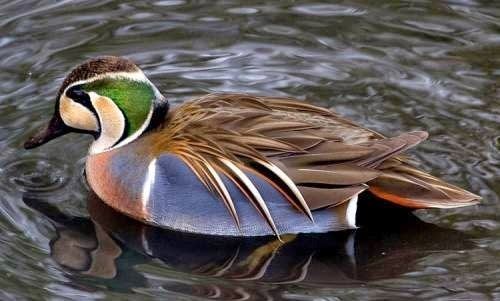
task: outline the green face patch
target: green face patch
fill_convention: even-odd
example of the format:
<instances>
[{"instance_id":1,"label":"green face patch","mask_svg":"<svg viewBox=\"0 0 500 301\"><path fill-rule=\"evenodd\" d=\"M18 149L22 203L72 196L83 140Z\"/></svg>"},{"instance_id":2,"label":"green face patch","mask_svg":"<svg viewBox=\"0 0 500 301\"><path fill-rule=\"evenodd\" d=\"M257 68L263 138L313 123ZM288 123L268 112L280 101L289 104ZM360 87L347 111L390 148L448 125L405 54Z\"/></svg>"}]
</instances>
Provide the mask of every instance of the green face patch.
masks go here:
<instances>
[{"instance_id":1,"label":"green face patch","mask_svg":"<svg viewBox=\"0 0 500 301\"><path fill-rule=\"evenodd\" d=\"M104 78L106 79L97 80L83 85L83 89L88 92L94 92L100 95L112 99L124 114L126 123L126 136L128 137L139 129L145 122L150 111L155 96L154 91L150 84L144 82L136 81L124 78Z\"/></svg>"}]
</instances>

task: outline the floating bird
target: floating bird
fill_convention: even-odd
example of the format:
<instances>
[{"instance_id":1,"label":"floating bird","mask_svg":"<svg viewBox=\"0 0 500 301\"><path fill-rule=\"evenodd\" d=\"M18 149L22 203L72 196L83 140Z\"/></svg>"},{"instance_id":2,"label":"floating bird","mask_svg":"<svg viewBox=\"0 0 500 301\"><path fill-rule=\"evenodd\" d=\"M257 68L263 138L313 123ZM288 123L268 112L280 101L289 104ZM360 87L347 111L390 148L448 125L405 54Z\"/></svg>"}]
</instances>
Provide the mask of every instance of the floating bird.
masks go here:
<instances>
[{"instance_id":1,"label":"floating bird","mask_svg":"<svg viewBox=\"0 0 500 301\"><path fill-rule=\"evenodd\" d=\"M317 233L356 228L357 199L360 194L372 194L374 202L388 202L411 209L426 208L453 208L476 204L478 196L434 177L412 166L401 153L427 139L427 132L415 131L388 138L374 131L362 127L330 110L288 98L255 96L243 94L210 94L192 99L171 109L167 100L136 65L126 58L107 56L92 59L73 69L63 82L56 99L55 112L47 127L25 143L25 148L30 149L70 132L85 133L94 136L95 140L90 147L85 169L88 184L102 200L117 211L149 224L179 231L213 235L236 236L259 236L290 233Z\"/></svg>"}]
</instances>

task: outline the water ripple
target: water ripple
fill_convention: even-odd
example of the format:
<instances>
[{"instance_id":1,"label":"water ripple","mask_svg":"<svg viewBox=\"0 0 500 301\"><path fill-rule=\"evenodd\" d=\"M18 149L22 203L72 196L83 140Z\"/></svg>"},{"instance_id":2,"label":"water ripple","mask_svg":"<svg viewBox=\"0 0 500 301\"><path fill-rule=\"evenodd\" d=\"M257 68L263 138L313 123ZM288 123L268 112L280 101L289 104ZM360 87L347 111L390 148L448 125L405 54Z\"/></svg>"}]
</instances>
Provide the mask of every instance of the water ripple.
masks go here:
<instances>
[{"instance_id":1,"label":"water ripple","mask_svg":"<svg viewBox=\"0 0 500 301\"><path fill-rule=\"evenodd\" d=\"M297 12L301 14L311 15L316 16L359 16L367 13L365 10L353 7L331 4L309 4L307 5L301 5L293 7L292 9Z\"/></svg>"},{"instance_id":2,"label":"water ripple","mask_svg":"<svg viewBox=\"0 0 500 301\"><path fill-rule=\"evenodd\" d=\"M28 158L23 158L5 163L0 169L0 173L3 186L7 188L22 192L33 194L47 194L59 190L67 184L70 178L69 173L69 166L65 163L52 160L42 157L32 157Z\"/></svg>"}]
</instances>

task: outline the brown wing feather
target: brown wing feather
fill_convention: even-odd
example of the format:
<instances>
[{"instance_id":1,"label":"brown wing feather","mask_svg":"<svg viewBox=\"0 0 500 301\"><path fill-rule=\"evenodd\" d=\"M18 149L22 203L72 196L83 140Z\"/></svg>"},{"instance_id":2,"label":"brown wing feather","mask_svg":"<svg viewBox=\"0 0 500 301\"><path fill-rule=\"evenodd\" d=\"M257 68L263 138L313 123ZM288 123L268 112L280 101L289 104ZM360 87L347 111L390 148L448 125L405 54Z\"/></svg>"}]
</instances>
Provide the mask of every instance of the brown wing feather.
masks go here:
<instances>
[{"instance_id":1,"label":"brown wing feather","mask_svg":"<svg viewBox=\"0 0 500 301\"><path fill-rule=\"evenodd\" d=\"M312 187L302 186L298 186L303 196L309 201L311 210L315 210L327 207L330 207L339 205L350 199L353 195L357 195L367 189L369 187L366 185L348 186L344 188L334 188L330 187L328 188Z\"/></svg>"},{"instance_id":2,"label":"brown wing feather","mask_svg":"<svg viewBox=\"0 0 500 301\"><path fill-rule=\"evenodd\" d=\"M273 219L257 189L241 171L252 172L264 178L281 192L292 205L312 218L311 211L326 207L339 205L362 192L369 186L369 191L386 200L413 208L430 207L450 207L470 204L477 196L443 182L408 165L397 155L427 138L426 132L411 132L392 138L386 138L376 132L363 128L327 109L284 98L267 98L236 94L211 94L186 103L169 113L163 128L150 134L154 153L170 152L177 154L189 165L204 184L224 201L234 219L238 223L238 216L223 184L214 171L222 173L235 183L260 212L273 230L277 232Z\"/></svg>"},{"instance_id":3,"label":"brown wing feather","mask_svg":"<svg viewBox=\"0 0 500 301\"><path fill-rule=\"evenodd\" d=\"M405 163L400 164L384 169L381 175L368 183L370 192L381 198L402 206L412 208L452 208L472 205L477 203L480 197L467 191L443 181L417 169Z\"/></svg>"}]
</instances>

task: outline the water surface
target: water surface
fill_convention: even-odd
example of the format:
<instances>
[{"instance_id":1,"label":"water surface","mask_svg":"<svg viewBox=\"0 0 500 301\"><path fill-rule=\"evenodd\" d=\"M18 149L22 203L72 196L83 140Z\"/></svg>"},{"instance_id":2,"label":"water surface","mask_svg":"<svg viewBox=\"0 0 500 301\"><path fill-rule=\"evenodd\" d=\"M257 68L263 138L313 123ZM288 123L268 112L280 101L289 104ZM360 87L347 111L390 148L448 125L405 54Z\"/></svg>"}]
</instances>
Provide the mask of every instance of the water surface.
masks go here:
<instances>
[{"instance_id":1,"label":"water surface","mask_svg":"<svg viewBox=\"0 0 500 301\"><path fill-rule=\"evenodd\" d=\"M488 300L500 298L500 81L500 5L495 1L272 1L192 1L173 0L152 2L90 1L0 1L0 299L149 300L356 300L385 299ZM288 237L290 243L282 246L271 239L222 241L162 231L124 219L92 199L81 173L90 139L72 134L29 153L21 150L22 142L51 116L55 94L65 74L82 60L102 54L124 55L137 62L172 103L180 103L192 96L215 91L231 91L270 95L290 96L334 109L353 120L387 135L422 129L429 131L430 139L411 153L423 169L483 196L479 206L450 210L423 210L416 213L422 222L409 216L397 227L368 227L357 231L311 237Z\"/></svg>"}]
</instances>

